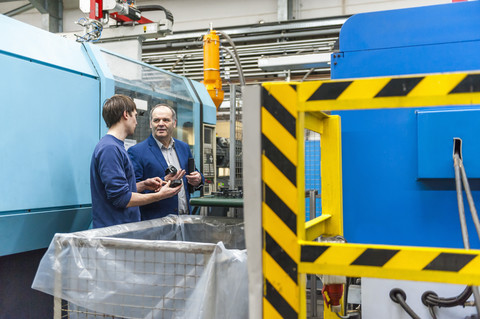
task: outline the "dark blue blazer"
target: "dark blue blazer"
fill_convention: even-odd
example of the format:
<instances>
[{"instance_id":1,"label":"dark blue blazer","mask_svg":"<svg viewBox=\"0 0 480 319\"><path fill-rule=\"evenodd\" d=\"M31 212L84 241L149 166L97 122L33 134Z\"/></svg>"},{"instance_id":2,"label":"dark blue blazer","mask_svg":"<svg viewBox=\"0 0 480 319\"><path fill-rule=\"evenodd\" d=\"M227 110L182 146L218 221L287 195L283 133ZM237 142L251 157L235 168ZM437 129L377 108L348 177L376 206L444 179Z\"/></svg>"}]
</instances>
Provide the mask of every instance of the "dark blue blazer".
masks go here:
<instances>
[{"instance_id":1,"label":"dark blue blazer","mask_svg":"<svg viewBox=\"0 0 480 319\"><path fill-rule=\"evenodd\" d=\"M128 153L131 159L135 171L136 181L139 182L152 177L159 177L163 180L165 176L165 171L168 166L160 149L152 134L147 139L129 148ZM164 217L170 214L178 214L178 194L173 197L169 198L140 207L142 220L147 220ZM174 139L175 143L175 150L177 154L181 168L188 172L188 159L193 157L188 144L180 140ZM188 182L184 176L183 183L187 199L188 207L191 213L191 208L189 202L190 194L187 188Z\"/></svg>"}]
</instances>

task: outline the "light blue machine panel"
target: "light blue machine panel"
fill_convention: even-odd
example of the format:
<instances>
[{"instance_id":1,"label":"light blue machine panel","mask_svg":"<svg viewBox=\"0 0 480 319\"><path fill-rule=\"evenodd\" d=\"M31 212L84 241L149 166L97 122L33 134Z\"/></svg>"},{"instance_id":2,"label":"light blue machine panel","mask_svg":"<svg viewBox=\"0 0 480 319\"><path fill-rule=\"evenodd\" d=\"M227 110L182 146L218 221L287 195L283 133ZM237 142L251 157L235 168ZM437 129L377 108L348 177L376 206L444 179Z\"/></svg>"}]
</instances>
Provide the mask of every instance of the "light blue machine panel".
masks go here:
<instances>
[{"instance_id":1,"label":"light blue machine panel","mask_svg":"<svg viewBox=\"0 0 480 319\"><path fill-rule=\"evenodd\" d=\"M89 168L83 164L88 161L99 136L98 118L99 82L94 69L81 45L0 15L0 21L3 30L0 60L3 75L0 79L2 122L2 152L0 170L0 190L2 197L0 204L0 256L47 246L55 232L66 232L88 227L90 216Z\"/></svg>"},{"instance_id":2,"label":"light blue machine panel","mask_svg":"<svg viewBox=\"0 0 480 319\"><path fill-rule=\"evenodd\" d=\"M480 143L478 138L480 131L480 106L465 107L364 110L337 112L342 118L342 153L344 200L344 231L346 239L351 242L463 248L455 186L452 154L454 137L463 138L463 158L475 201L480 204L480 161ZM473 57L480 53L480 2L465 2L419 8L359 14L347 20L341 31L339 41L339 52L332 55L332 78L337 79L480 70L480 60ZM468 228L471 229L470 243L472 247L480 247L478 237L474 235L474 226L467 209Z\"/></svg>"},{"instance_id":3,"label":"light blue machine panel","mask_svg":"<svg viewBox=\"0 0 480 319\"><path fill-rule=\"evenodd\" d=\"M0 256L13 254L47 247L56 232L71 232L88 228L91 222L90 161L94 147L107 130L101 115L102 103L114 94L123 93L135 99L139 113L139 124L134 135L127 137L129 144L143 141L150 133L148 116L151 107L159 103L167 103L177 110L177 137L190 145L195 156L196 163L200 163L201 144L200 133L201 121L208 119L207 123L216 124L215 108L203 85L174 74L125 57L91 44L80 44L1 15L0 22L2 26L2 42L0 46L0 63L3 75L0 80L2 121L2 153L0 169L0 190L2 197L0 204Z\"/></svg>"}]
</instances>

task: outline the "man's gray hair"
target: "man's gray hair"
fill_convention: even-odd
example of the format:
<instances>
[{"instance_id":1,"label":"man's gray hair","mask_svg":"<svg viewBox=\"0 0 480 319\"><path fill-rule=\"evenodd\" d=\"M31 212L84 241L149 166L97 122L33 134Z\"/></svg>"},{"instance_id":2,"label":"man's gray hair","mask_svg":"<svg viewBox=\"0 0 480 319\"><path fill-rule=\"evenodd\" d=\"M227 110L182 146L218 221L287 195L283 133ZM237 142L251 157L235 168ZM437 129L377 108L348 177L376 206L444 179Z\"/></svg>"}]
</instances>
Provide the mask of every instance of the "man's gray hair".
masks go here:
<instances>
[{"instance_id":1,"label":"man's gray hair","mask_svg":"<svg viewBox=\"0 0 480 319\"><path fill-rule=\"evenodd\" d=\"M159 107L165 107L171 110L172 114L172 120L175 121L177 120L176 113L176 111L170 106L166 104L158 104L153 107L152 108L150 111L149 121L151 122L152 120L152 115L154 110Z\"/></svg>"}]
</instances>

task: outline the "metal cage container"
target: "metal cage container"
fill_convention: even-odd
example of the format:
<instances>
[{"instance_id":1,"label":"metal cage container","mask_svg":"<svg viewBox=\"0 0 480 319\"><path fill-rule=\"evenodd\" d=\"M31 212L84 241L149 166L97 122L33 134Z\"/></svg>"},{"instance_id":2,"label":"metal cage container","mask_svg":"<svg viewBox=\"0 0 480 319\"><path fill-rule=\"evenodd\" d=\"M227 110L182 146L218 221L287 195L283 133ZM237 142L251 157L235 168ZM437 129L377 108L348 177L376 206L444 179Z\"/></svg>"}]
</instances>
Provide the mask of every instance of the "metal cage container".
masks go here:
<instances>
[{"instance_id":1,"label":"metal cage container","mask_svg":"<svg viewBox=\"0 0 480 319\"><path fill-rule=\"evenodd\" d=\"M172 215L164 218L67 234L56 234L39 267L33 288L55 295L54 318L200 318L200 313L204 318L225 317L233 311L240 311L235 317L247 318L248 314L248 296L245 243L243 221L229 218ZM239 295L244 301L236 300L228 306L231 292Z\"/></svg>"}]
</instances>

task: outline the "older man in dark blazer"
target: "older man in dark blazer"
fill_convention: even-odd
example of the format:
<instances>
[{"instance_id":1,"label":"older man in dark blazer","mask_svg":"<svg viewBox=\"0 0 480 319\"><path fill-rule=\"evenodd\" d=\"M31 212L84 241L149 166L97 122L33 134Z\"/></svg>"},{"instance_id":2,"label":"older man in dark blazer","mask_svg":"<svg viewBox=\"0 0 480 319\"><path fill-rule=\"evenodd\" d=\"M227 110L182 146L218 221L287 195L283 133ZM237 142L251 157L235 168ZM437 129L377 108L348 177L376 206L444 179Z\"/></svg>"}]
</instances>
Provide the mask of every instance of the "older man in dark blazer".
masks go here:
<instances>
[{"instance_id":1,"label":"older man in dark blazer","mask_svg":"<svg viewBox=\"0 0 480 319\"><path fill-rule=\"evenodd\" d=\"M147 220L163 217L169 214L188 214L192 211L189 202L190 196L189 189L198 189L203 184L204 180L203 176L196 170L187 175L188 163L192 155L188 144L172 137L174 129L176 128L176 112L171 106L160 104L153 107L150 113L150 126L152 133L146 140L129 148L128 153L129 154L134 168L137 181L144 180L150 176L170 180L178 179L182 180L184 186L178 195L141 207L141 216L142 220ZM176 169L178 173L165 176L165 171L172 164Z\"/></svg>"}]
</instances>

